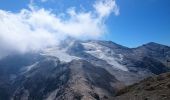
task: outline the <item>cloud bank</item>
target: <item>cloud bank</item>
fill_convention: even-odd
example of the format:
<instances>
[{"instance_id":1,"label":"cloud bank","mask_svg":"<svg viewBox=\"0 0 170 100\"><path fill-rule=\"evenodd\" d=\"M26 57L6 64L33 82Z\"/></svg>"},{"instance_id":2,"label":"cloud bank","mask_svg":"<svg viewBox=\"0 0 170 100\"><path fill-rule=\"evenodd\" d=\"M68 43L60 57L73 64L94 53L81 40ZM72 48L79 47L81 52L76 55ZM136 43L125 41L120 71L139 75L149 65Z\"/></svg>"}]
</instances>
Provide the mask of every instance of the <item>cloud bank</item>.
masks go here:
<instances>
[{"instance_id":1,"label":"cloud bank","mask_svg":"<svg viewBox=\"0 0 170 100\"><path fill-rule=\"evenodd\" d=\"M55 14L51 11L47 10L43 8L39 8L34 5L31 3L29 9L23 9L18 13L14 13L9 11L1 10L0 11L0 56L5 55L7 51L8 52L14 51L23 53L31 51L37 51L42 49L46 47L56 45L60 40L66 38L64 37L69 36L79 38L85 37L88 38L96 38L101 36L106 31L107 31L105 23L106 18L113 12L115 15L119 15L119 9L117 5L116 4L115 0L100 0L95 2L96 3L92 5L94 9L91 11L83 12L85 11L77 11L76 7L68 8L67 11L66 11L61 14Z\"/></svg>"}]
</instances>

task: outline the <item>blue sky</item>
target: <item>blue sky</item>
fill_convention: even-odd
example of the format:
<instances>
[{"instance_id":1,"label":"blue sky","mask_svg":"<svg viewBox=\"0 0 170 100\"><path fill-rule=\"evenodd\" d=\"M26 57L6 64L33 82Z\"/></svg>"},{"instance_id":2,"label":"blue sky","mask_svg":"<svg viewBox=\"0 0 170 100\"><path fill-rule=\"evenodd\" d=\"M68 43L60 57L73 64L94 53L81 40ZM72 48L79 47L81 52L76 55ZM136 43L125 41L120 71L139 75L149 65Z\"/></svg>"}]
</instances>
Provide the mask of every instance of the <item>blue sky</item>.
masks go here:
<instances>
[{"instance_id":1,"label":"blue sky","mask_svg":"<svg viewBox=\"0 0 170 100\"><path fill-rule=\"evenodd\" d=\"M117 6L118 4L120 11L120 15L116 16L112 13L106 20L106 24L108 31L108 33L104 34L101 39L107 40L111 40L114 42L130 47L135 47L148 42L155 42L167 45L170 45L170 0L116 0ZM93 9L91 5L95 2L92 0L48 0L47 2L43 2L36 0L35 1L37 2L35 2L37 6L42 7L46 9L51 9L55 14L60 13L70 7L75 7L79 9L88 10L86 11ZM13 12L18 12L22 9L24 8L28 8L29 0L1 0L0 3L0 9Z\"/></svg>"},{"instance_id":2,"label":"blue sky","mask_svg":"<svg viewBox=\"0 0 170 100\"><path fill-rule=\"evenodd\" d=\"M120 7L120 15L116 17L112 16L111 16L107 22L109 26L110 32L113 34L108 35L106 38L114 41L124 45L131 46L129 47L137 46L144 43L150 42L154 42L170 45L170 0L117 0L117 3Z\"/></svg>"}]
</instances>

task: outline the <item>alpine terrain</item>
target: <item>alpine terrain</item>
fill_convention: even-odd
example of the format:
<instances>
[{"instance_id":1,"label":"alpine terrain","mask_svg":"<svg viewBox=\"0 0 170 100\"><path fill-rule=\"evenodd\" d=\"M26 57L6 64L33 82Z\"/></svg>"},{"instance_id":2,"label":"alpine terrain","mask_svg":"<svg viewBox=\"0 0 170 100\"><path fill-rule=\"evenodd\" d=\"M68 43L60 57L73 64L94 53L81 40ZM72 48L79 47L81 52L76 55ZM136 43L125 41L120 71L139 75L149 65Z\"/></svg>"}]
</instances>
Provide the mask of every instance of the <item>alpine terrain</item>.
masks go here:
<instances>
[{"instance_id":1,"label":"alpine terrain","mask_svg":"<svg viewBox=\"0 0 170 100\"><path fill-rule=\"evenodd\" d=\"M170 56L170 47L152 42L135 48L129 48L115 43L111 41L90 40L86 40L82 41L71 38L66 38L68 39L62 41L60 44L53 47L49 47L39 52L34 52L22 54L14 53L11 55L4 57L0 59L0 100L115 100L132 100L127 98L127 94L131 96L140 95L139 91L145 92L141 87L144 86L140 84L148 84L146 88L145 87L146 92L147 98L143 98L138 100L158 100L149 98L148 93L152 94L151 89L160 88L163 87L157 87L152 85L152 80L155 85L156 78L147 79L148 77L152 77L170 71L170 67L168 63L168 60ZM162 97L168 94L169 90L168 80L164 79L166 80L167 90L165 94L162 94ZM126 91L125 86L130 86ZM167 98L159 100L169 100L167 96ZM163 77L168 79L168 75ZM165 80L161 78L157 80ZM135 83L135 85L131 85ZM132 99L137 100L139 99Z\"/></svg>"}]
</instances>

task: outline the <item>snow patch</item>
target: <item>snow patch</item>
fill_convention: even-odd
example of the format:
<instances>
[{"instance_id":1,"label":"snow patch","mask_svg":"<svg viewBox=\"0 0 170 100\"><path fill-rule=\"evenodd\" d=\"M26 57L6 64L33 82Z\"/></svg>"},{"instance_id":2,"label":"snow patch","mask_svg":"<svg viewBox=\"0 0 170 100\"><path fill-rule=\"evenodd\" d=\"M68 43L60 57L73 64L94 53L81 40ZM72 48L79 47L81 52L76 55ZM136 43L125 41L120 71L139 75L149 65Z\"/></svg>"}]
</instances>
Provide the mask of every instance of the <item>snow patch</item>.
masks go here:
<instances>
[{"instance_id":1,"label":"snow patch","mask_svg":"<svg viewBox=\"0 0 170 100\"><path fill-rule=\"evenodd\" d=\"M75 56L72 56L67 53L66 54L66 49L62 49L62 48L55 46L57 47L48 48L44 50L41 54L41 55L48 56L56 57L61 61L65 62L69 62L75 59L81 59Z\"/></svg>"},{"instance_id":2,"label":"snow patch","mask_svg":"<svg viewBox=\"0 0 170 100\"><path fill-rule=\"evenodd\" d=\"M39 63L37 62L31 65L26 67L26 71L28 72L29 71Z\"/></svg>"},{"instance_id":3,"label":"snow patch","mask_svg":"<svg viewBox=\"0 0 170 100\"><path fill-rule=\"evenodd\" d=\"M119 54L115 54L114 51L107 47L101 45L95 42L85 42L87 43L82 43L82 44L86 50L85 52L90 54L95 57L106 61L106 62L114 67L114 68L119 69L124 71L128 71L128 68L127 67L122 65L118 63L118 61L122 61L123 59L123 55Z\"/></svg>"}]
</instances>

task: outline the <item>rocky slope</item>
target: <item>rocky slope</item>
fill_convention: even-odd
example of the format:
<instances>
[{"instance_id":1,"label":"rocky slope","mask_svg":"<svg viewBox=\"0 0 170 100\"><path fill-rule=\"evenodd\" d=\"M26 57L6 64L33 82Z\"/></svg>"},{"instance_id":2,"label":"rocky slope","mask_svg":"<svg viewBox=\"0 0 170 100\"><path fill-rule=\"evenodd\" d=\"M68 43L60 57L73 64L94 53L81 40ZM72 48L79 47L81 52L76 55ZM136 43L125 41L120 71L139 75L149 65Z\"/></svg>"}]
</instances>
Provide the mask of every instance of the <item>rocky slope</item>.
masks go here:
<instances>
[{"instance_id":1,"label":"rocky slope","mask_svg":"<svg viewBox=\"0 0 170 100\"><path fill-rule=\"evenodd\" d=\"M114 99L112 100L170 100L170 73L166 73L156 76L150 77L144 80L140 81L140 82L133 85L125 88L126 89L123 89L117 93L117 97Z\"/></svg>"},{"instance_id":2,"label":"rocky slope","mask_svg":"<svg viewBox=\"0 0 170 100\"><path fill-rule=\"evenodd\" d=\"M98 40L81 41L73 39L67 39L56 46L47 48L39 52L34 53L20 54L16 54L5 57L2 59L0 59L0 100L99 100L112 99L118 91L128 85L138 82L147 77L160 74L169 71L169 68L166 62L170 54L170 47L162 45L155 43L149 43L139 47L135 48L130 48L119 45L110 41L96 41Z\"/></svg>"}]
</instances>

